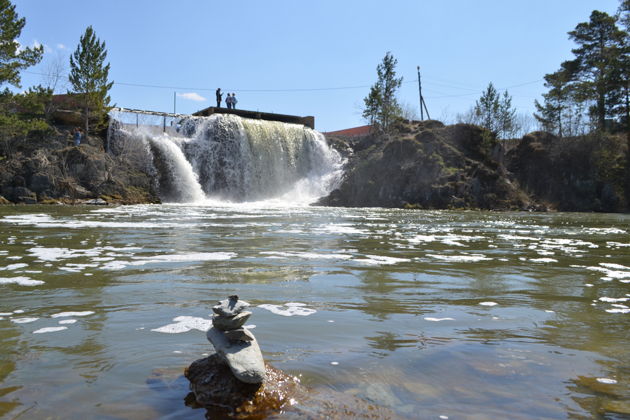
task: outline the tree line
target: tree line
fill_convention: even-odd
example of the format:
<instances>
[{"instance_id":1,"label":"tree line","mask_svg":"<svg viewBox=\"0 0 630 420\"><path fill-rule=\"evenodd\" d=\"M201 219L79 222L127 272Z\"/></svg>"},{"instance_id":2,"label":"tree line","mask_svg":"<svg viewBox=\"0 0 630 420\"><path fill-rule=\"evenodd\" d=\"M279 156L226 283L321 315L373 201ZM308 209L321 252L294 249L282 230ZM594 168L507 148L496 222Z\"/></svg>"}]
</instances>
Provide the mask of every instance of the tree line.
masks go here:
<instances>
[{"instance_id":1,"label":"tree line","mask_svg":"<svg viewBox=\"0 0 630 420\"><path fill-rule=\"evenodd\" d=\"M38 63L42 60L44 52L43 46L25 47L17 41L26 23L25 18L19 17L11 0L0 0L0 86L6 86L0 93L0 139L5 147L14 138L24 137L33 132L45 132L49 130L54 107L53 96L54 87L34 86L21 93L14 93L6 85L21 88L21 71ZM70 58L70 68L69 81L72 89L68 91L74 103L80 106L85 133L101 127L110 108L110 99L108 92L114 83L108 80L110 64L106 62L107 52L105 43L97 38L93 28L89 25L81 37L75 51Z\"/></svg>"},{"instance_id":2,"label":"tree line","mask_svg":"<svg viewBox=\"0 0 630 420\"><path fill-rule=\"evenodd\" d=\"M579 23L568 35L578 46L572 50L575 59L562 62L558 71L544 76L545 86L548 90L543 96L542 103L536 100L534 117L542 129L562 137L596 132L630 132L630 98L630 0L622 0L617 13L613 16L596 10L592 12L588 22ZM402 82L402 77L396 77L395 67L398 61L388 51L377 69L377 82L373 85L364 101L363 117L375 128L387 132L396 120L403 118L404 112L396 98L396 92ZM469 111L457 117L458 121L483 126L500 138L513 138L522 126L507 89L502 94L490 83Z\"/></svg>"}]
</instances>

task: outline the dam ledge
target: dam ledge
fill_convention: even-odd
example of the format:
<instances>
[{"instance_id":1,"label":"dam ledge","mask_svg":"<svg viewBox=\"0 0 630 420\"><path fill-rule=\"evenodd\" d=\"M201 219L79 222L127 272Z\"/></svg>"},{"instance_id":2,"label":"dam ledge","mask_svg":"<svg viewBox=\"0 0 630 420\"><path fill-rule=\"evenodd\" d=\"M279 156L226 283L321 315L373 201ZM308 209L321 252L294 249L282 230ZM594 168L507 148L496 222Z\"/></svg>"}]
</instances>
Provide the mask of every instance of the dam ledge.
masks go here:
<instances>
[{"instance_id":1,"label":"dam ledge","mask_svg":"<svg viewBox=\"0 0 630 420\"><path fill-rule=\"evenodd\" d=\"M112 107L112 111L133 113L160 116L175 118L184 118L192 116L199 117L205 117L216 114L225 114L236 115L244 118L279 122L297 124L303 125L315 130L315 116L300 116L248 110L240 109L231 109L220 107L208 107L191 114L183 114L144 110L133 109L120 107Z\"/></svg>"}]
</instances>

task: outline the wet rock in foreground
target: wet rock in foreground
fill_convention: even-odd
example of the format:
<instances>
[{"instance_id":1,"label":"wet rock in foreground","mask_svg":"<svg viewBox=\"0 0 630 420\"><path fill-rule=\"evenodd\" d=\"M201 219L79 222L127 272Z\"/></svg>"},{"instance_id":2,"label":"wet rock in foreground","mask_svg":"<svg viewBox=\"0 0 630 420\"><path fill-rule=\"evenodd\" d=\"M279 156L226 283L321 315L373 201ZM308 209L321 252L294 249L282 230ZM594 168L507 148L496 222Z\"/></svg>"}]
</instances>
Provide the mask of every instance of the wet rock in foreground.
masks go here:
<instances>
[{"instance_id":1,"label":"wet rock in foreground","mask_svg":"<svg viewBox=\"0 0 630 420\"><path fill-rule=\"evenodd\" d=\"M248 384L240 381L232 375L230 369L218 355L214 354L206 358L195 361L185 370L185 377L189 380L191 392L186 398L186 404L193 407L207 409L206 419L260 419L271 418L294 419L378 419L399 419L400 417L392 411L369 403L363 400L344 393L325 390L312 390L301 385L298 378L286 374L266 363L266 380L261 384Z\"/></svg>"}]
</instances>

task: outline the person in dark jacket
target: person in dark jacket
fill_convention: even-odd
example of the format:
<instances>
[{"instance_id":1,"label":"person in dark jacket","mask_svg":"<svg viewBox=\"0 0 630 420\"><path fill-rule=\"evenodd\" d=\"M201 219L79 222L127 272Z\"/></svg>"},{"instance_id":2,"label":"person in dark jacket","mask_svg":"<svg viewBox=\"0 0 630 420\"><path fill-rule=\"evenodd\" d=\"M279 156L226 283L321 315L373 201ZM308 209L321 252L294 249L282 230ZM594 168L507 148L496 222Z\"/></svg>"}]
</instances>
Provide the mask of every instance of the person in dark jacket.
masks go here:
<instances>
[{"instance_id":1,"label":"person in dark jacket","mask_svg":"<svg viewBox=\"0 0 630 420\"><path fill-rule=\"evenodd\" d=\"M221 107L222 97L222 93L220 88L219 87L216 91L216 95L217 107Z\"/></svg>"}]
</instances>

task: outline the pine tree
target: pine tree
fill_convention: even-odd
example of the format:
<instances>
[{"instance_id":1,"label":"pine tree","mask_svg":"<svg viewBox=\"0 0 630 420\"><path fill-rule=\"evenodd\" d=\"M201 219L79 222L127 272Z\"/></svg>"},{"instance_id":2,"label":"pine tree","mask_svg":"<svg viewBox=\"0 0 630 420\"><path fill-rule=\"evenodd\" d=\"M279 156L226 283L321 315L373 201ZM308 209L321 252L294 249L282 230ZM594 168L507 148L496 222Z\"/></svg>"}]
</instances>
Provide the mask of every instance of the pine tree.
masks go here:
<instances>
[{"instance_id":1,"label":"pine tree","mask_svg":"<svg viewBox=\"0 0 630 420\"><path fill-rule=\"evenodd\" d=\"M500 106L499 99L499 95L494 85L490 82L486 90L483 92L481 97L476 101L474 109L475 121L481 126L486 128L492 132L498 135L499 125L499 110Z\"/></svg>"},{"instance_id":2,"label":"pine tree","mask_svg":"<svg viewBox=\"0 0 630 420\"><path fill-rule=\"evenodd\" d=\"M110 68L110 63L105 64L107 53L104 41L100 41L96 36L93 29L90 25L81 38L76 50L70 58L70 66L71 70L69 78L74 93L79 95L84 114L85 133L88 133L90 117L95 120L97 126L102 122L109 108L110 97L108 93L114 82L108 82L108 75Z\"/></svg>"},{"instance_id":3,"label":"pine tree","mask_svg":"<svg viewBox=\"0 0 630 420\"><path fill-rule=\"evenodd\" d=\"M592 101L591 113L598 129L605 130L607 117L614 118L625 82L626 89L629 69L623 67L627 60L628 51L625 45L625 33L616 26L616 17L611 16L606 13L595 10L591 14L589 22L584 22L577 25L574 31L569 32L569 36L579 47L572 50L576 57L572 64L574 71L571 77L573 81L572 87L578 100Z\"/></svg>"},{"instance_id":4,"label":"pine tree","mask_svg":"<svg viewBox=\"0 0 630 420\"><path fill-rule=\"evenodd\" d=\"M542 95L544 100L544 106L535 99L535 106L538 112L533 115L541 124L544 130L556 134L561 137L563 136L563 111L569 107L569 98L568 77L567 72L560 70L557 72L545 75L545 87L550 90Z\"/></svg>"},{"instance_id":5,"label":"pine tree","mask_svg":"<svg viewBox=\"0 0 630 420\"><path fill-rule=\"evenodd\" d=\"M512 106L512 98L506 90L501 96L492 83L490 82L488 86L481 96L476 102L472 112L472 122L488 129L499 138L506 138L516 133L519 129L516 117L516 111Z\"/></svg>"},{"instance_id":6,"label":"pine tree","mask_svg":"<svg viewBox=\"0 0 630 420\"><path fill-rule=\"evenodd\" d=\"M25 24L25 18L19 18L15 10L15 6L8 0L0 0L0 85L8 83L16 87L21 87L20 70L31 66L38 63L41 59L43 54L43 48L41 45L34 48L22 47L17 40Z\"/></svg>"},{"instance_id":7,"label":"pine tree","mask_svg":"<svg viewBox=\"0 0 630 420\"><path fill-rule=\"evenodd\" d=\"M364 99L365 107L363 113L363 117L367 119L371 125L378 127L385 131L389 130L392 123L402 116L402 109L399 104L395 95L397 90L401 85L403 78L396 78L396 73L395 68L397 61L390 52L387 52L383 60L377 67L378 81L371 87L369 95Z\"/></svg>"}]
</instances>

